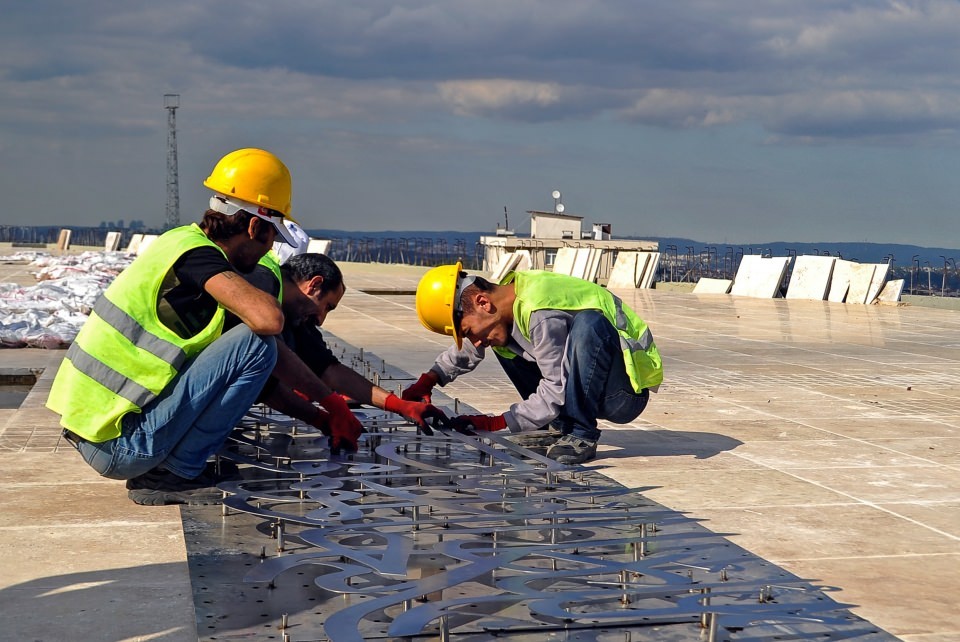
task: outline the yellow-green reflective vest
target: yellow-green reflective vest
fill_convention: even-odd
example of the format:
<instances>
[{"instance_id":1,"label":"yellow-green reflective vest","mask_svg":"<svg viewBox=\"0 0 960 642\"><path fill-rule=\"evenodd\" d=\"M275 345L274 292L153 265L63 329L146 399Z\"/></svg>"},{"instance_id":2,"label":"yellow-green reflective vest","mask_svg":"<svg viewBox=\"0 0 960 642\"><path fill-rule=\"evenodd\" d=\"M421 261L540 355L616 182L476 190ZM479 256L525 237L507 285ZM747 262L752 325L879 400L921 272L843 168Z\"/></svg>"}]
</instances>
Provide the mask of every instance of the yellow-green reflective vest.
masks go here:
<instances>
[{"instance_id":1,"label":"yellow-green reflective vest","mask_svg":"<svg viewBox=\"0 0 960 642\"><path fill-rule=\"evenodd\" d=\"M618 332L626 371L636 392L659 385L663 379L662 361L647 324L618 298L603 287L578 278L545 271L532 270L508 274L501 282L501 286L515 282L514 322L524 337L530 339L529 326L531 314L538 310L549 309L569 311L599 310ZM495 352L511 359L517 355L503 348L494 347Z\"/></svg>"},{"instance_id":2,"label":"yellow-green reflective vest","mask_svg":"<svg viewBox=\"0 0 960 642\"><path fill-rule=\"evenodd\" d=\"M171 267L188 250L203 246L218 248L195 223L171 230L161 236L113 281L96 303L88 321L84 324L67 353L54 380L46 406L61 415L61 426L92 442L102 442L120 436L122 416L130 412L137 412L161 393L186 361L200 352L222 333L224 310L219 307L208 325L193 336L184 338L159 319L158 306L162 296L178 283Z\"/></svg>"},{"instance_id":3,"label":"yellow-green reflective vest","mask_svg":"<svg viewBox=\"0 0 960 642\"><path fill-rule=\"evenodd\" d=\"M272 272L276 278L279 284L279 288L277 296L278 301L282 303L283 285L283 281L280 266L280 260L276 253L271 249L262 257L258 263Z\"/></svg>"}]
</instances>

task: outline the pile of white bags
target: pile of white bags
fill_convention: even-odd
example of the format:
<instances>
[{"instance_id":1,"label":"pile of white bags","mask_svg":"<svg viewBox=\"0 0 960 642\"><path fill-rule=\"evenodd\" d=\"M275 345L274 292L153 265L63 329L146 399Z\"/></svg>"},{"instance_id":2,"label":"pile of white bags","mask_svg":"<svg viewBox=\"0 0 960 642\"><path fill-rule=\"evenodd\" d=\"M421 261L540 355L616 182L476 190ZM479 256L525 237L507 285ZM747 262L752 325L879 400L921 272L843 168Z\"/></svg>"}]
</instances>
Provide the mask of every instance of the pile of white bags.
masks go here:
<instances>
[{"instance_id":1,"label":"pile of white bags","mask_svg":"<svg viewBox=\"0 0 960 642\"><path fill-rule=\"evenodd\" d=\"M22 286L11 283L0 283L0 346L52 348L64 347L73 341L97 299L116 276L132 262L134 255L118 252L86 252L78 255L54 256L44 253L32 252L0 257L0 262L30 260L30 266L39 268L36 277L39 282L36 286Z\"/></svg>"}]
</instances>

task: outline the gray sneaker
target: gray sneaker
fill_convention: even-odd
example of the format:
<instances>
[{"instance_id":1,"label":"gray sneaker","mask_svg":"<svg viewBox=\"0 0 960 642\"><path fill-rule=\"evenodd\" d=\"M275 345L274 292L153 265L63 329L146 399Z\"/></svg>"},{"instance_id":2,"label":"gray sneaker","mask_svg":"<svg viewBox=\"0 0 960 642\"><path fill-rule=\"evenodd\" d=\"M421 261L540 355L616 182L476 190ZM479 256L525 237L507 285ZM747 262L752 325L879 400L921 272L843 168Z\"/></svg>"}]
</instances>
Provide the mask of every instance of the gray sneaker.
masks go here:
<instances>
[{"instance_id":1,"label":"gray sneaker","mask_svg":"<svg viewBox=\"0 0 960 642\"><path fill-rule=\"evenodd\" d=\"M507 439L521 447L526 448L547 448L555 443L562 437L562 433L551 426L533 431L523 432L508 435Z\"/></svg>"},{"instance_id":2,"label":"gray sneaker","mask_svg":"<svg viewBox=\"0 0 960 642\"><path fill-rule=\"evenodd\" d=\"M546 456L560 463L569 465L583 463L594 459L596 455L597 442L576 437L572 435L565 435L560 438L551 446L547 449Z\"/></svg>"}]
</instances>

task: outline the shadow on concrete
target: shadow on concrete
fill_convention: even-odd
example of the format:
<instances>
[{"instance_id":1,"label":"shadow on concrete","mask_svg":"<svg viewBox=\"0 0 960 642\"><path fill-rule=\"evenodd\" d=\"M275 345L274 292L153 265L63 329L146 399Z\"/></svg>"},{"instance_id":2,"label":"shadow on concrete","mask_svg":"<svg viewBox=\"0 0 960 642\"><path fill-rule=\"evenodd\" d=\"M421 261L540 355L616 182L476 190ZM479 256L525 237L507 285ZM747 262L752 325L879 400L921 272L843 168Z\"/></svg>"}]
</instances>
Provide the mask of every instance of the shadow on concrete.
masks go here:
<instances>
[{"instance_id":1,"label":"shadow on concrete","mask_svg":"<svg viewBox=\"0 0 960 642\"><path fill-rule=\"evenodd\" d=\"M697 459L706 459L734 449L744 442L716 433L683 431L626 429L610 430L602 430L600 444L621 449L616 451L604 451L600 457L607 458L649 457L668 456L693 456Z\"/></svg>"},{"instance_id":2,"label":"shadow on concrete","mask_svg":"<svg viewBox=\"0 0 960 642\"><path fill-rule=\"evenodd\" d=\"M0 637L9 640L82 640L87 641L150 640L154 642L177 642L197 639L193 598L186 579L188 571L185 563L168 563L107 570L73 573L36 579L0 589Z\"/></svg>"}]
</instances>

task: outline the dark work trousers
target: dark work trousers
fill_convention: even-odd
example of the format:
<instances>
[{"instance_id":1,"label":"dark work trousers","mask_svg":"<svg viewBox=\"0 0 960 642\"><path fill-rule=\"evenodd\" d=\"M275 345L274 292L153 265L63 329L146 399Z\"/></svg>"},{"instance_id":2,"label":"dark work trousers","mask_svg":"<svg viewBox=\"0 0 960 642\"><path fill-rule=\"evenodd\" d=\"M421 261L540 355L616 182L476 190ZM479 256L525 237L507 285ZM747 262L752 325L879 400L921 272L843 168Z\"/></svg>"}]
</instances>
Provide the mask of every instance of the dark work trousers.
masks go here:
<instances>
[{"instance_id":1,"label":"dark work trousers","mask_svg":"<svg viewBox=\"0 0 960 642\"><path fill-rule=\"evenodd\" d=\"M610 322L599 311L582 311L576 315L567 340L567 356L569 367L564 393L564 403L557 418L551 423L566 434L593 441L598 440L600 435L597 425L597 419L604 419L617 424L629 423L642 413L649 398L649 391L635 392L625 369L619 335ZM498 360L523 400L535 393L542 378L538 365L519 357L508 359L497 354Z\"/></svg>"}]
</instances>

